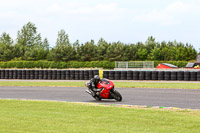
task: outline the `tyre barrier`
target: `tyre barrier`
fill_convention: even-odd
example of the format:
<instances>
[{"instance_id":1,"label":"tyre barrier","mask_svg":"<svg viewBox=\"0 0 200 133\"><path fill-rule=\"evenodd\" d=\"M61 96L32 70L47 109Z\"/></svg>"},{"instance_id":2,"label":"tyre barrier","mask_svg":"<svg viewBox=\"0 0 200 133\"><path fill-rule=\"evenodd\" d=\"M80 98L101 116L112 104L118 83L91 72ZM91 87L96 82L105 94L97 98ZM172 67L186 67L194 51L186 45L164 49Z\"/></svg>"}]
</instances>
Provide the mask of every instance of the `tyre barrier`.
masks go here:
<instances>
[{"instance_id":1,"label":"tyre barrier","mask_svg":"<svg viewBox=\"0 0 200 133\"><path fill-rule=\"evenodd\" d=\"M152 71L152 80L158 80L158 71Z\"/></svg>"},{"instance_id":2,"label":"tyre barrier","mask_svg":"<svg viewBox=\"0 0 200 133\"><path fill-rule=\"evenodd\" d=\"M127 80L127 71L121 71L121 76L120 80Z\"/></svg>"},{"instance_id":3,"label":"tyre barrier","mask_svg":"<svg viewBox=\"0 0 200 133\"><path fill-rule=\"evenodd\" d=\"M164 78L164 80L171 80L171 72L169 71L165 71Z\"/></svg>"},{"instance_id":4,"label":"tyre barrier","mask_svg":"<svg viewBox=\"0 0 200 133\"><path fill-rule=\"evenodd\" d=\"M0 79L29 79L34 80L32 79L38 80L36 79L43 80L88 80L94 77L94 75L99 75L99 70L18 70L0 69ZM174 80L183 81L200 81L200 71L134 71L128 70L130 71L103 71L103 77L112 80L169 80L176 81Z\"/></svg>"},{"instance_id":5,"label":"tyre barrier","mask_svg":"<svg viewBox=\"0 0 200 133\"><path fill-rule=\"evenodd\" d=\"M164 71L158 71L158 80L164 80L164 73L165 75Z\"/></svg>"},{"instance_id":6,"label":"tyre barrier","mask_svg":"<svg viewBox=\"0 0 200 133\"><path fill-rule=\"evenodd\" d=\"M200 81L200 71L198 71L197 74L197 81Z\"/></svg>"},{"instance_id":7,"label":"tyre barrier","mask_svg":"<svg viewBox=\"0 0 200 133\"><path fill-rule=\"evenodd\" d=\"M103 77L112 80L165 80L170 81L168 80L174 81L178 80L179 81L200 81L200 71L132 71L128 70L130 71L104 71L103 73Z\"/></svg>"},{"instance_id":8,"label":"tyre barrier","mask_svg":"<svg viewBox=\"0 0 200 133\"><path fill-rule=\"evenodd\" d=\"M190 81L190 72L189 71L185 71L184 74L184 81Z\"/></svg>"},{"instance_id":9,"label":"tyre barrier","mask_svg":"<svg viewBox=\"0 0 200 133\"><path fill-rule=\"evenodd\" d=\"M133 80L133 71L127 71L127 80Z\"/></svg>"},{"instance_id":10,"label":"tyre barrier","mask_svg":"<svg viewBox=\"0 0 200 133\"><path fill-rule=\"evenodd\" d=\"M139 80L139 71L133 71L133 80Z\"/></svg>"},{"instance_id":11,"label":"tyre barrier","mask_svg":"<svg viewBox=\"0 0 200 133\"><path fill-rule=\"evenodd\" d=\"M181 81L184 80L184 71L178 71L177 74L177 80Z\"/></svg>"},{"instance_id":12,"label":"tyre barrier","mask_svg":"<svg viewBox=\"0 0 200 133\"><path fill-rule=\"evenodd\" d=\"M120 80L121 78L120 79L121 75L121 71L115 71L115 80Z\"/></svg>"},{"instance_id":13,"label":"tyre barrier","mask_svg":"<svg viewBox=\"0 0 200 133\"><path fill-rule=\"evenodd\" d=\"M146 72L144 71L139 71L139 80L145 80L145 78Z\"/></svg>"},{"instance_id":14,"label":"tyre barrier","mask_svg":"<svg viewBox=\"0 0 200 133\"><path fill-rule=\"evenodd\" d=\"M88 80L94 77L94 75L99 75L99 70L14 70L4 69L0 69L0 79L29 79L34 80L32 79L47 80ZM114 79L115 79L115 77L111 78Z\"/></svg>"},{"instance_id":15,"label":"tyre barrier","mask_svg":"<svg viewBox=\"0 0 200 133\"><path fill-rule=\"evenodd\" d=\"M145 78L147 80L152 80L152 71L146 71Z\"/></svg>"}]
</instances>

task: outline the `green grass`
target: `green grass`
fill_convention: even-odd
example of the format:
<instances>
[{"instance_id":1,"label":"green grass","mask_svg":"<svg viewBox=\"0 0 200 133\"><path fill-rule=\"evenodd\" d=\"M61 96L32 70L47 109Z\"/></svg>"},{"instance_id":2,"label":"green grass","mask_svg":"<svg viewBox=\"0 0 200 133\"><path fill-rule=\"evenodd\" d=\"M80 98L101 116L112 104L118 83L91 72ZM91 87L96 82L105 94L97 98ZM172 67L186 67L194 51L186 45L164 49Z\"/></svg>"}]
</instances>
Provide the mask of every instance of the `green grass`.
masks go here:
<instances>
[{"instance_id":1,"label":"green grass","mask_svg":"<svg viewBox=\"0 0 200 133\"><path fill-rule=\"evenodd\" d=\"M11 100L0 100L0 132L5 133L31 133L35 132L40 133L111 133L115 132L120 133L140 133L153 132L157 133L166 132L196 133L200 131L200 111L190 111L182 110L182 111L151 109L142 109L128 108L114 107L94 106L75 103L59 102L35 101Z\"/></svg>"},{"instance_id":2,"label":"green grass","mask_svg":"<svg viewBox=\"0 0 200 133\"><path fill-rule=\"evenodd\" d=\"M200 89L200 83L186 83L164 82L160 83L162 82L120 82L114 81L115 87L122 87L139 88L169 88L186 89ZM63 87L84 87L85 82L83 81L76 81L72 82L58 81L59 82L53 81L34 81L36 82L30 81L0 81L0 86L45 86L56 87L54 86Z\"/></svg>"}]
</instances>

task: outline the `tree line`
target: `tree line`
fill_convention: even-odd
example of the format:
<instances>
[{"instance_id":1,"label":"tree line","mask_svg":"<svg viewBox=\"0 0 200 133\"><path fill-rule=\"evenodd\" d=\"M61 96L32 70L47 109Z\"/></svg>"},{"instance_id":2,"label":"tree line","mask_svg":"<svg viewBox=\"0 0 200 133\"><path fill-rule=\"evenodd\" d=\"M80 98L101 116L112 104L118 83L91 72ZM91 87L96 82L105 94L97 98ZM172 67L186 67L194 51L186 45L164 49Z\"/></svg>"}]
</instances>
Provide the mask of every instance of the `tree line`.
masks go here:
<instances>
[{"instance_id":1,"label":"tree line","mask_svg":"<svg viewBox=\"0 0 200 133\"><path fill-rule=\"evenodd\" d=\"M72 43L70 42L68 34L63 30L59 30L57 37L56 45L51 48L47 38L42 39L41 34L38 33L35 24L29 22L23 26L22 29L17 32L17 37L14 41L9 34L4 32L0 37L0 61L20 60L33 61L43 60L54 61L142 61L146 60L169 61L184 61L195 60L197 53L195 49L191 44L178 42L174 41L165 42L165 41L160 42L156 42L154 37L150 36L144 43L140 42L128 44L119 41L117 42L107 42L101 37L97 43L93 40L84 43L80 43L78 40Z\"/></svg>"}]
</instances>

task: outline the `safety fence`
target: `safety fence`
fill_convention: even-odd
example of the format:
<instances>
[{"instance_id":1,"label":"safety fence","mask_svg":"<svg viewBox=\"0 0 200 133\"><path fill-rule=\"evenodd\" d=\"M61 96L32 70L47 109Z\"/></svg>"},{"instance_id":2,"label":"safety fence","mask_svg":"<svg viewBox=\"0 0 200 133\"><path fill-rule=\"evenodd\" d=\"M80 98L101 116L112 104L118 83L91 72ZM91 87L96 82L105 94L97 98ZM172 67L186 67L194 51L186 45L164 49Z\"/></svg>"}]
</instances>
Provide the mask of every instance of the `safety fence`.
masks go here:
<instances>
[{"instance_id":1,"label":"safety fence","mask_svg":"<svg viewBox=\"0 0 200 133\"><path fill-rule=\"evenodd\" d=\"M100 75L101 78L106 78L112 80L169 80L173 81L177 80L182 81L200 81L200 71L135 71L131 70L125 71L112 71L92 70L27 70L18 70L4 69L0 69L0 79L27 79L54 80L88 80L94 77L94 75Z\"/></svg>"},{"instance_id":2,"label":"safety fence","mask_svg":"<svg viewBox=\"0 0 200 133\"><path fill-rule=\"evenodd\" d=\"M33 79L50 80L88 80L94 77L94 75L99 75L99 70L0 70L0 79Z\"/></svg>"},{"instance_id":3,"label":"safety fence","mask_svg":"<svg viewBox=\"0 0 200 133\"><path fill-rule=\"evenodd\" d=\"M115 68L154 68L154 61L124 61L126 62L119 61L115 61Z\"/></svg>"}]
</instances>

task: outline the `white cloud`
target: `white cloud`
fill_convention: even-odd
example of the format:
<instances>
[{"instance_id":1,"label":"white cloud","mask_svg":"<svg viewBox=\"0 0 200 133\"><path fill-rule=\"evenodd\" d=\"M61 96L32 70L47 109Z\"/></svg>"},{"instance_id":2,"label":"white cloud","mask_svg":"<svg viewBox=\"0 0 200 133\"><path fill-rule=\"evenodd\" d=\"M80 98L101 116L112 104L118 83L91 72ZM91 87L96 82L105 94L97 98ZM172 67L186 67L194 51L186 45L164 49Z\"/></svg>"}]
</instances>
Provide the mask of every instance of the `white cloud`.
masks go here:
<instances>
[{"instance_id":1,"label":"white cloud","mask_svg":"<svg viewBox=\"0 0 200 133\"><path fill-rule=\"evenodd\" d=\"M157 10L155 9L149 12L135 16L133 20L136 21L143 22L154 23L162 25L174 25L182 23L182 17L191 13L195 13L200 12L200 10L196 4L191 2L190 3L186 2L176 1L165 8L161 10Z\"/></svg>"},{"instance_id":2,"label":"white cloud","mask_svg":"<svg viewBox=\"0 0 200 133\"><path fill-rule=\"evenodd\" d=\"M93 21L96 19L101 19L110 20L115 21L113 20L119 19L125 15L128 11L127 9L122 8L121 9L117 3L111 3L103 4L99 3L95 5L86 5L83 3L68 3L67 5L63 6L64 5L53 4L46 8L46 12L47 14L51 14L51 13L64 16L66 18L73 18L80 19L83 21Z\"/></svg>"}]
</instances>

